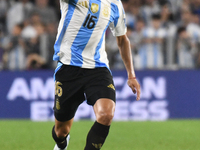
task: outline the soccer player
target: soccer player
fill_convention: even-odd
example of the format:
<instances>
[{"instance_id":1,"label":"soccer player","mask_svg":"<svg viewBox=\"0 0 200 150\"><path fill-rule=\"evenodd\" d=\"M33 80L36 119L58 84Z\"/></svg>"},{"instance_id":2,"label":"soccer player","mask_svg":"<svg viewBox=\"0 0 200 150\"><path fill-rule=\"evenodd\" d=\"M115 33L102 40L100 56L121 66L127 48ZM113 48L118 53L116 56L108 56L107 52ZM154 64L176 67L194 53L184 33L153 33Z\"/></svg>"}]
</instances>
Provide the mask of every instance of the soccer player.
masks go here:
<instances>
[{"instance_id":1,"label":"soccer player","mask_svg":"<svg viewBox=\"0 0 200 150\"><path fill-rule=\"evenodd\" d=\"M140 100L140 86L136 78L134 71L130 45L130 43L126 35L125 14L120 0L60 0L61 11L62 15L58 29L58 33L54 48L55 52L53 59L59 62L55 71L55 103L54 107L55 125L52 130L52 136L56 143L54 150L66 150L69 143L69 134L75 113L78 107L86 98L89 105L92 105L96 116L96 120L94 124L91 128L87 136L86 144L84 150L97 150L101 149L108 134L114 113L115 109L115 89L111 73L109 69L107 57L105 50L105 34L106 30L109 26L114 36L116 36L119 49L127 71L128 77L128 84L134 93L138 92L136 100Z\"/></svg>"}]
</instances>

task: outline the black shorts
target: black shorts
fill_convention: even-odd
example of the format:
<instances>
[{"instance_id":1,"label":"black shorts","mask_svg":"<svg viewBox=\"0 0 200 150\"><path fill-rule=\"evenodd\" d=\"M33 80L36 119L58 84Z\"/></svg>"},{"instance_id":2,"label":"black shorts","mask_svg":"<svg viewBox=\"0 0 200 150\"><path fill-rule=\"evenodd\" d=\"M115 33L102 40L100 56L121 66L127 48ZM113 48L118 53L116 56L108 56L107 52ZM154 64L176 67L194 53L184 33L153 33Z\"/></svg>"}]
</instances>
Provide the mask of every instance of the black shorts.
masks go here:
<instances>
[{"instance_id":1,"label":"black shorts","mask_svg":"<svg viewBox=\"0 0 200 150\"><path fill-rule=\"evenodd\" d=\"M106 67L91 69L87 69L74 66L65 65L61 65L63 66L56 72L55 77L55 92L54 113L55 117L57 120L62 122L67 121L73 118L79 105L84 101L87 99L88 104L93 106L96 102L97 100L101 98L105 98L113 100L115 103L116 99L115 94L115 89L112 76L110 72Z\"/></svg>"}]
</instances>

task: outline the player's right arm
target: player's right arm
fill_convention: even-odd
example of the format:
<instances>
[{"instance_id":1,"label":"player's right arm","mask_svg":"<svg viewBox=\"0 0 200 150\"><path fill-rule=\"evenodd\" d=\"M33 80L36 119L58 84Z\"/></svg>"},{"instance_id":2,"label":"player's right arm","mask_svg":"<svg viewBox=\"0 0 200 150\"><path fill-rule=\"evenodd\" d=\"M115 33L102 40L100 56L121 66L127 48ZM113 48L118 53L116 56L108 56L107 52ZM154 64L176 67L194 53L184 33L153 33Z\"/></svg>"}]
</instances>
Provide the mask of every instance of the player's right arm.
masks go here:
<instances>
[{"instance_id":1,"label":"player's right arm","mask_svg":"<svg viewBox=\"0 0 200 150\"><path fill-rule=\"evenodd\" d=\"M136 77L133 64L131 49L130 42L127 36L125 35L121 35L123 36L118 36L117 38L117 42L121 56L122 58L127 71L128 77L128 84L130 88L131 88L134 93L137 93L137 98L135 99L140 100L140 85L137 80Z\"/></svg>"},{"instance_id":2,"label":"player's right arm","mask_svg":"<svg viewBox=\"0 0 200 150\"><path fill-rule=\"evenodd\" d=\"M122 58L127 71L128 77L128 84L134 93L137 93L137 98L135 99L139 100L140 98L140 86L136 78L134 70L132 56L131 51L131 47L130 42L127 36L126 35L127 30L126 23L126 19L125 12L122 5L121 1L119 1L119 5L117 5L117 9L118 8L114 14L116 15L115 18L115 19L111 24L110 22L110 26L109 26L114 36L116 36L117 40L117 42L121 56Z\"/></svg>"}]
</instances>

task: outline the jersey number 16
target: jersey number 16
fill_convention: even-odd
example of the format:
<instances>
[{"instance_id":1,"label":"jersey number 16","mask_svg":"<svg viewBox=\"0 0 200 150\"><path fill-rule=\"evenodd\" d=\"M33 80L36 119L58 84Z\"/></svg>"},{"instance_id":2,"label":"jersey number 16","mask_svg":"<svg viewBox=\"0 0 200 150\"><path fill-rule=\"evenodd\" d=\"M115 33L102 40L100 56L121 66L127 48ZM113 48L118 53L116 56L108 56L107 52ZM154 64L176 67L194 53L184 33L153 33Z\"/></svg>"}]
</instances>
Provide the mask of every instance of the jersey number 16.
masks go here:
<instances>
[{"instance_id":1,"label":"jersey number 16","mask_svg":"<svg viewBox=\"0 0 200 150\"><path fill-rule=\"evenodd\" d=\"M97 17L89 14L88 15L83 25L83 26L88 28L89 29L93 29L95 27L96 23L94 20L95 19L97 19Z\"/></svg>"}]
</instances>

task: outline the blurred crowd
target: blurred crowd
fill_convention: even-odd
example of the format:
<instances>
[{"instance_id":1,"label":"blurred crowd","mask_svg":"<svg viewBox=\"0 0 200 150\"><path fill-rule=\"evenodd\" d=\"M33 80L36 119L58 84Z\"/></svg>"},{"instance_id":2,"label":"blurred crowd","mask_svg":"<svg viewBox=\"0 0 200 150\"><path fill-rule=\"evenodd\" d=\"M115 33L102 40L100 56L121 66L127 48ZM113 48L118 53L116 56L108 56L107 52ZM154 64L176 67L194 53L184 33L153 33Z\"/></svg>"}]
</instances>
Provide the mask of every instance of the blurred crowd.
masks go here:
<instances>
[{"instance_id":1,"label":"blurred crowd","mask_svg":"<svg viewBox=\"0 0 200 150\"><path fill-rule=\"evenodd\" d=\"M130 40L133 57L134 65L137 70L142 69L195 69L200 68L200 0L122 0L123 5L126 13L126 20L128 29L127 34ZM57 28L60 16L59 0L0 0L0 70L23 70L46 69L54 69L57 63L52 61L54 50L53 46L56 38ZM116 38L112 36L112 35L109 29L106 34L106 47L111 69L125 69L117 47Z\"/></svg>"},{"instance_id":2,"label":"blurred crowd","mask_svg":"<svg viewBox=\"0 0 200 150\"><path fill-rule=\"evenodd\" d=\"M60 13L59 6L59 1L39 0L32 1L30 0L17 0L19 1L11 0L0 0L0 68L6 70L22 70L45 69L51 69L55 68L55 63L52 59L54 51L54 45Z\"/></svg>"}]
</instances>

